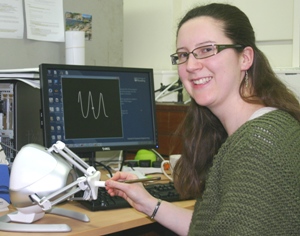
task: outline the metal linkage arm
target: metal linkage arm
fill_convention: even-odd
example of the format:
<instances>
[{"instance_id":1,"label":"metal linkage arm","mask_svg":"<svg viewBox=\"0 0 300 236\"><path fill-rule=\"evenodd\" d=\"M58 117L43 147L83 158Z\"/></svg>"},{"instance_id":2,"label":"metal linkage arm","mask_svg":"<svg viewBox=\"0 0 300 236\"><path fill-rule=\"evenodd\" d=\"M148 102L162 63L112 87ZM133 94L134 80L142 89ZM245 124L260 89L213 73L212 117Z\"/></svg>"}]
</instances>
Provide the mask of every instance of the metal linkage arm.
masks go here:
<instances>
[{"instance_id":1,"label":"metal linkage arm","mask_svg":"<svg viewBox=\"0 0 300 236\"><path fill-rule=\"evenodd\" d=\"M30 195L31 199L35 202L45 211L49 210L55 205L60 202L69 198L79 191L84 191L84 196L83 194L82 200L88 200L97 199L98 193L98 187L105 187L105 182L100 180L101 173L94 168L95 167L90 166L80 158L73 152L62 142L58 141L57 143L53 144L51 148L47 149L50 154L54 151L64 158L82 172L84 176L77 178L77 180L47 196L41 198L35 194ZM51 201L52 198L56 198L55 200ZM74 189L75 186L79 186L78 187ZM55 197L60 196L57 198Z\"/></svg>"}]
</instances>

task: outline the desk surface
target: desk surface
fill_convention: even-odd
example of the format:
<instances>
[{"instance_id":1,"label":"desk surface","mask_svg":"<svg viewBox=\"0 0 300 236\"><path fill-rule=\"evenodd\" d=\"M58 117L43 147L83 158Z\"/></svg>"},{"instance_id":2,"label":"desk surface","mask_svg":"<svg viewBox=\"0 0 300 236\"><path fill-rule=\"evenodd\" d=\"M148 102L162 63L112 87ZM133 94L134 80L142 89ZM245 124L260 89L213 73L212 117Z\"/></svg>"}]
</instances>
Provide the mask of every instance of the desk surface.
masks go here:
<instances>
[{"instance_id":1,"label":"desk surface","mask_svg":"<svg viewBox=\"0 0 300 236\"><path fill-rule=\"evenodd\" d=\"M148 224L153 223L147 216L139 212L132 208L128 208L113 210L92 212L84 208L80 203L74 202L70 202L56 206L63 208L79 212L84 213L90 218L90 222L83 222L73 219L50 214L46 214L42 219L35 222L32 224L66 224L71 227L72 231L64 233L47 233L47 235L76 235L80 236L103 235L121 231L124 230L129 229ZM195 200L189 200L187 201L176 202L173 204L183 207L192 209L194 205ZM12 232L8 232L0 231L0 235L11 236L24 235L24 233ZM33 236L38 236L42 235L45 236L45 233L34 233ZM1 212L0 215L4 215L8 212Z\"/></svg>"},{"instance_id":2,"label":"desk surface","mask_svg":"<svg viewBox=\"0 0 300 236\"><path fill-rule=\"evenodd\" d=\"M83 206L79 203L74 201L75 202L69 202L56 205L58 207L79 212L86 214L89 218L91 222L82 222L74 219L51 214L47 214L41 219L32 224L67 224L71 228L71 232L59 233L33 233L34 236L47 235L66 235L64 236L73 235L83 236L100 235L104 235L129 229L153 223L154 221L150 220L150 218L132 208L127 208L112 210L103 211L99 211L93 212L88 210ZM193 209L195 201L193 200L174 202L174 204L189 209ZM11 236L24 235L24 233L14 232L10 232L0 231L0 235ZM1 217L9 212L0 212ZM10 211L11 212L16 211L11 206Z\"/></svg>"}]
</instances>

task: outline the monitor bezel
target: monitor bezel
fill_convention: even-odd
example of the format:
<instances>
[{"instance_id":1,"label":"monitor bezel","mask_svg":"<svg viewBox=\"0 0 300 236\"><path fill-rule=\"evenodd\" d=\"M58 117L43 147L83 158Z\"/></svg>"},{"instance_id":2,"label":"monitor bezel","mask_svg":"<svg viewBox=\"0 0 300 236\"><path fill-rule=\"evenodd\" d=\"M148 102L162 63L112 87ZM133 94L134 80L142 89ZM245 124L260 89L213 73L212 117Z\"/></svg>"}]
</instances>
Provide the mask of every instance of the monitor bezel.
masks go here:
<instances>
[{"instance_id":1,"label":"monitor bezel","mask_svg":"<svg viewBox=\"0 0 300 236\"><path fill-rule=\"evenodd\" d=\"M151 111L153 115L152 124L153 129L154 139L152 144L121 145L103 146L91 147L69 148L76 153L83 153L103 151L118 150L127 150L125 151L144 149L154 149L158 148L158 137L157 130L156 111L156 107L154 89L154 84L153 69L149 68L118 67L114 66L102 66L80 65L56 64L51 64L43 63L39 65L40 80L41 108L41 127L43 131L43 142L46 147L50 147L52 143L50 132L49 106L47 72L49 69L66 70L106 71L113 72L138 72L147 73L149 77L150 92L151 97L150 99L151 107Z\"/></svg>"}]
</instances>

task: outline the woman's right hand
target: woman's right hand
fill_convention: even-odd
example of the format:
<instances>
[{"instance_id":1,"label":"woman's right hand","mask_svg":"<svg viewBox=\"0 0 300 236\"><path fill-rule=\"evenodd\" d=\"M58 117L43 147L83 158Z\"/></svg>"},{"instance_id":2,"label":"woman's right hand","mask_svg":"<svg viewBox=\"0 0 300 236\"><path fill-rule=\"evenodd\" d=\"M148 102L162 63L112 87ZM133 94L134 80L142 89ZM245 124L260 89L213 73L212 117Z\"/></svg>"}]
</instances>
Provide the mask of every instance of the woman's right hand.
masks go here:
<instances>
[{"instance_id":1,"label":"woman's right hand","mask_svg":"<svg viewBox=\"0 0 300 236\"><path fill-rule=\"evenodd\" d=\"M154 208L157 203L157 199L148 193L144 187L142 183L133 183L129 184L123 182L126 180L137 179L137 176L131 173L123 172L117 172L112 178L106 181L106 188L108 192L111 196L119 196L123 198L133 207L137 210L144 213L148 215L148 216L152 214Z\"/></svg>"},{"instance_id":2,"label":"woman's right hand","mask_svg":"<svg viewBox=\"0 0 300 236\"><path fill-rule=\"evenodd\" d=\"M158 202L158 200L148 193L144 187L142 183L124 183L124 180L137 179L137 176L131 173L121 172L117 172L112 178L106 181L106 188L109 194L113 196L118 196L122 197L127 200L132 207L141 212L151 217ZM163 201L160 206L155 218L156 221L180 235L187 235L192 216L192 210L184 209L173 204L165 201ZM175 216L177 217L170 217Z\"/></svg>"}]
</instances>

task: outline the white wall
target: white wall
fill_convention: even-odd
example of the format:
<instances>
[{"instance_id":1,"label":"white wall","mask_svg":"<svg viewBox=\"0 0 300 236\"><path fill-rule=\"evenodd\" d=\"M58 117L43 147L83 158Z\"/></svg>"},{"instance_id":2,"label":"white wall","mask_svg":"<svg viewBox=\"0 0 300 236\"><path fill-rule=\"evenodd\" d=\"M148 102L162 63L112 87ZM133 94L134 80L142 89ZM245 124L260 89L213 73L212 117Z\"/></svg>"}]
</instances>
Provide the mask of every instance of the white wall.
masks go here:
<instances>
[{"instance_id":1,"label":"white wall","mask_svg":"<svg viewBox=\"0 0 300 236\"><path fill-rule=\"evenodd\" d=\"M300 102L300 68L292 68L290 69L275 69L276 74L279 76L279 77L287 86L289 88L294 92Z\"/></svg>"},{"instance_id":2,"label":"white wall","mask_svg":"<svg viewBox=\"0 0 300 236\"><path fill-rule=\"evenodd\" d=\"M123 0L124 8L123 17L124 15L123 50L123 65L133 67L148 67L160 70L165 69L171 69L170 64L169 56L173 49L174 36L172 31L173 25L173 0Z\"/></svg>"},{"instance_id":3,"label":"white wall","mask_svg":"<svg viewBox=\"0 0 300 236\"><path fill-rule=\"evenodd\" d=\"M124 0L124 43L123 66L146 67L150 67L156 70L171 70L176 68L171 66L169 55L175 51L175 32L178 21L186 10L197 4L207 3L210 1L200 0ZM299 38L300 32L300 0L250 0L233 0L227 1L217 0L213 2L223 2L236 5L248 15L256 33L257 43L260 48L268 57L273 67L299 67L300 49L300 42Z\"/></svg>"},{"instance_id":4,"label":"white wall","mask_svg":"<svg viewBox=\"0 0 300 236\"><path fill-rule=\"evenodd\" d=\"M93 18L93 32L92 41L85 41L85 64L90 65L117 66L122 66L123 62L123 0L90 0L86 1L78 0L63 0L63 10L66 11L77 12L91 14ZM0 38L0 46L1 50L0 59L0 69L32 68L36 68L42 63L65 63L65 42L51 42L26 39L26 29L24 39L10 39Z\"/></svg>"}]
</instances>

